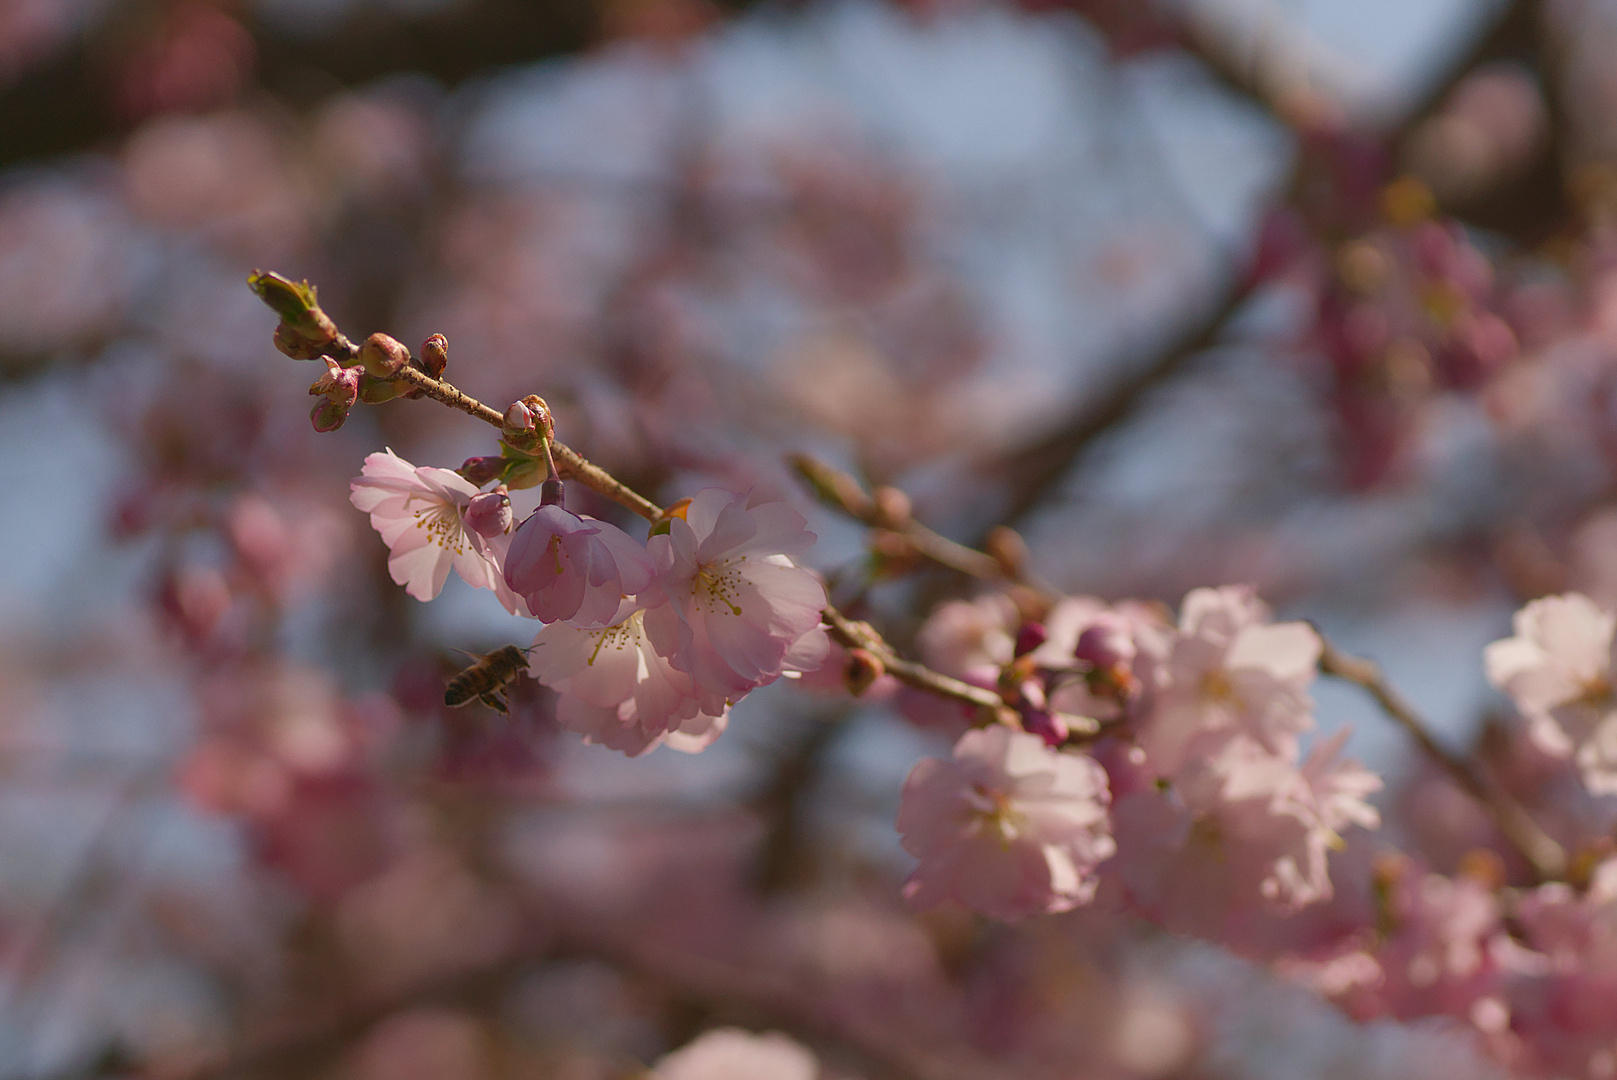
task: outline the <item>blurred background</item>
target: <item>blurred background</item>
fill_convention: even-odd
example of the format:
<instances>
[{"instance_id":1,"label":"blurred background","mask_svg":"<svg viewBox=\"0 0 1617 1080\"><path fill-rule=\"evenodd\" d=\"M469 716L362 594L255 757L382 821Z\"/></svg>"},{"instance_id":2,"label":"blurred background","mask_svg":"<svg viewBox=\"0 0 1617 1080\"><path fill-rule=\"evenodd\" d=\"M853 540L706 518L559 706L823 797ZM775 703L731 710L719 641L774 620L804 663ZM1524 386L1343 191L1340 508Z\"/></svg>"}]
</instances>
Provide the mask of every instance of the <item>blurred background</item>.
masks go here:
<instances>
[{"instance_id":1,"label":"blurred background","mask_svg":"<svg viewBox=\"0 0 1617 1080\"><path fill-rule=\"evenodd\" d=\"M476 652L532 635L486 595L454 587L421 606L388 581L382 546L346 496L365 454L384 447L443 468L495 448L477 424L421 401L361 410L335 435L309 430L306 368L271 349L274 318L244 287L255 266L310 280L348 335L448 336L451 380L497 407L533 391L553 404L560 438L665 501L712 482L792 499L809 513L832 589L909 649L924 614L971 583L907 566L859 527L813 507L781 458L799 450L911 495L921 521L968 543L1005 524L1022 531L1036 575L1066 592L1177 603L1189 587L1251 581L1283 616L1312 618L1345 647L1376 656L1452 745L1495 757L1522 800L1569 829L1599 817L1563 775L1524 755L1483 679L1480 652L1525 598L1570 587L1617 605L1617 3L1578 0L0 0L0 960L0 1077L625 1078L713 1026L783 1031L812 1050L826 1078L1487 1076L1453 1029L1416 1021L1357 1025L1249 957L1170 936L1099 908L1008 930L952 914L910 915L897 896L909 864L891 828L903 775L948 739L835 687L755 693L711 752L627 760L555 732L544 690L517 685L512 716L441 708L442 682ZM1387 778L1388 839L1448 870L1489 826L1353 692L1320 686L1320 725Z\"/></svg>"}]
</instances>

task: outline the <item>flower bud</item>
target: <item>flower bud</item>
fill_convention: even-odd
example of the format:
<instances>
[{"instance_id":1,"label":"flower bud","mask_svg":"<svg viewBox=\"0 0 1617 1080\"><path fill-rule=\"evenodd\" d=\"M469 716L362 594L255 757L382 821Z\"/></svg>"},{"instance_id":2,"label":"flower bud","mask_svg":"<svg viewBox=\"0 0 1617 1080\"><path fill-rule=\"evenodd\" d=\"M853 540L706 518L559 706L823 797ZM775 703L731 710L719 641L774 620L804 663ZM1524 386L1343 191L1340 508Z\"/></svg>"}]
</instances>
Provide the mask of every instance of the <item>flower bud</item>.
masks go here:
<instances>
[{"instance_id":1,"label":"flower bud","mask_svg":"<svg viewBox=\"0 0 1617 1080\"><path fill-rule=\"evenodd\" d=\"M390 400L399 395L402 388L400 384L390 379L381 379L365 374L359 380L359 400L368 404L377 404Z\"/></svg>"},{"instance_id":2,"label":"flower bud","mask_svg":"<svg viewBox=\"0 0 1617 1080\"><path fill-rule=\"evenodd\" d=\"M482 537L490 538L509 532L513 524L513 511L506 489L502 486L492 491L474 496L469 500L465 514L466 524Z\"/></svg>"},{"instance_id":3,"label":"flower bud","mask_svg":"<svg viewBox=\"0 0 1617 1080\"><path fill-rule=\"evenodd\" d=\"M381 379L390 378L410 362L409 350L394 338L382 333L374 333L365 340L360 351L360 361L368 375Z\"/></svg>"},{"instance_id":4,"label":"flower bud","mask_svg":"<svg viewBox=\"0 0 1617 1080\"><path fill-rule=\"evenodd\" d=\"M1046 708L1038 708L1025 706L1019 710L1021 725L1024 730L1041 738L1052 747L1060 746L1068 738L1069 732L1066 722L1060 714Z\"/></svg>"},{"instance_id":5,"label":"flower bud","mask_svg":"<svg viewBox=\"0 0 1617 1080\"><path fill-rule=\"evenodd\" d=\"M311 385L309 391L310 395L323 395L334 403L342 404L345 412L358 400L361 371L357 368L344 368L329 358L325 358L328 371Z\"/></svg>"},{"instance_id":6,"label":"flower bud","mask_svg":"<svg viewBox=\"0 0 1617 1080\"><path fill-rule=\"evenodd\" d=\"M268 306L280 316L281 321L274 335L275 344L283 353L295 359L315 359L339 338L336 326L318 305L316 290L306 282L295 283L280 275L256 270L248 278L249 287Z\"/></svg>"},{"instance_id":7,"label":"flower bud","mask_svg":"<svg viewBox=\"0 0 1617 1080\"><path fill-rule=\"evenodd\" d=\"M310 416L315 431L322 433L333 431L341 427L347 418L348 408L327 398L322 400L312 408Z\"/></svg>"},{"instance_id":8,"label":"flower bud","mask_svg":"<svg viewBox=\"0 0 1617 1080\"><path fill-rule=\"evenodd\" d=\"M1006 578L1015 581L1024 578L1028 552L1025 540L1015 530L1002 526L990 531L983 548L995 561Z\"/></svg>"},{"instance_id":9,"label":"flower bud","mask_svg":"<svg viewBox=\"0 0 1617 1080\"><path fill-rule=\"evenodd\" d=\"M502 430L502 437L507 444L517 450L529 453L537 453L541 442L540 430L537 417L530 405L525 400L513 403L505 412Z\"/></svg>"},{"instance_id":10,"label":"flower bud","mask_svg":"<svg viewBox=\"0 0 1617 1080\"><path fill-rule=\"evenodd\" d=\"M534 416L523 402L519 401L510 405L504 415L504 430L506 434L515 434L520 435L536 431L536 424Z\"/></svg>"},{"instance_id":11,"label":"flower bud","mask_svg":"<svg viewBox=\"0 0 1617 1080\"><path fill-rule=\"evenodd\" d=\"M879 657L864 648L853 648L848 650L844 672L844 682L849 693L856 697L864 694L881 677L885 674L885 666Z\"/></svg>"},{"instance_id":12,"label":"flower bud","mask_svg":"<svg viewBox=\"0 0 1617 1080\"><path fill-rule=\"evenodd\" d=\"M1049 638L1048 632L1044 625L1035 621L1029 621L1022 624L1016 636L1014 648L1014 656L1019 658L1033 652L1044 644Z\"/></svg>"},{"instance_id":13,"label":"flower bud","mask_svg":"<svg viewBox=\"0 0 1617 1080\"><path fill-rule=\"evenodd\" d=\"M468 458L458 470L459 474L472 484L479 487L500 476L506 467L506 459L499 456L481 456Z\"/></svg>"},{"instance_id":14,"label":"flower bud","mask_svg":"<svg viewBox=\"0 0 1617 1080\"><path fill-rule=\"evenodd\" d=\"M899 577L913 570L920 562L920 554L911 538L902 533L888 530L875 530L869 538L873 571L879 577Z\"/></svg>"},{"instance_id":15,"label":"flower bud","mask_svg":"<svg viewBox=\"0 0 1617 1080\"><path fill-rule=\"evenodd\" d=\"M1131 663L1138 651L1125 623L1112 616L1103 614L1080 634L1074 652L1075 658L1098 669L1108 669Z\"/></svg>"},{"instance_id":16,"label":"flower bud","mask_svg":"<svg viewBox=\"0 0 1617 1080\"><path fill-rule=\"evenodd\" d=\"M274 347L290 358L300 360L312 360L320 358L325 348L331 342L307 338L283 322L277 326L272 336Z\"/></svg>"},{"instance_id":17,"label":"flower bud","mask_svg":"<svg viewBox=\"0 0 1617 1080\"><path fill-rule=\"evenodd\" d=\"M912 504L907 494L896 488L883 486L875 489L873 493L875 522L879 527L896 530L902 530L910 524L912 519Z\"/></svg>"},{"instance_id":18,"label":"flower bud","mask_svg":"<svg viewBox=\"0 0 1617 1080\"><path fill-rule=\"evenodd\" d=\"M548 440L554 437L554 424L552 415L545 400L537 395L529 394L521 400L534 418L539 433L544 439Z\"/></svg>"},{"instance_id":19,"label":"flower bud","mask_svg":"<svg viewBox=\"0 0 1617 1080\"><path fill-rule=\"evenodd\" d=\"M427 373L435 379L441 378L448 364L447 339L443 334L434 334L423 342L422 349L421 362Z\"/></svg>"}]
</instances>

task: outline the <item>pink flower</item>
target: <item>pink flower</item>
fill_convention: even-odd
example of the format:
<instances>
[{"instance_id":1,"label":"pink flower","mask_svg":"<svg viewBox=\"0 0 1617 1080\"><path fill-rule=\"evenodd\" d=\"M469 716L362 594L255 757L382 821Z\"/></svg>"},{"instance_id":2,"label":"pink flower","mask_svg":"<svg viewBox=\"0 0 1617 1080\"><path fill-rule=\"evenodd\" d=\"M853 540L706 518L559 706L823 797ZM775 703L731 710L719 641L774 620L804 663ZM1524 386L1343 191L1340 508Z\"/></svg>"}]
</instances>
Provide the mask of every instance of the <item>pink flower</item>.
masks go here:
<instances>
[{"instance_id":1,"label":"pink flower","mask_svg":"<svg viewBox=\"0 0 1617 1080\"><path fill-rule=\"evenodd\" d=\"M905 888L906 897L923 908L948 900L991 917L1012 920L1040 913L1068 910L1093 898L1096 885L1093 869L1115 853L1107 811L1109 796L1106 774L1090 757L1051 750L1038 736L999 726L966 732L956 744L952 761L925 759L916 766L904 784L897 826L905 849L920 860Z\"/></svg>"},{"instance_id":2,"label":"pink flower","mask_svg":"<svg viewBox=\"0 0 1617 1080\"><path fill-rule=\"evenodd\" d=\"M1193 590L1183 601L1179 630L1168 638L1153 669L1152 685L1137 739L1148 756L1150 766L1159 776L1173 776L1185 763L1198 736L1209 733L1245 734L1275 754L1295 755L1295 735L1311 726L1311 702L1306 689L1314 678L1321 647L1317 634L1304 623L1269 624L1268 608L1244 587Z\"/></svg>"},{"instance_id":3,"label":"pink flower","mask_svg":"<svg viewBox=\"0 0 1617 1080\"><path fill-rule=\"evenodd\" d=\"M1121 853L1115 865L1136 902L1171 929L1219 939L1244 912L1262 905L1286 912L1332 897L1327 854L1342 843L1340 833L1352 824L1371 829L1379 824L1379 814L1363 797L1381 787L1381 780L1354 762L1337 760L1346 730L1319 746L1300 769L1294 755L1277 755L1242 734L1224 740L1215 752L1188 758L1172 787L1162 792L1148 787L1119 800L1114 810Z\"/></svg>"},{"instance_id":4,"label":"pink flower","mask_svg":"<svg viewBox=\"0 0 1617 1080\"><path fill-rule=\"evenodd\" d=\"M521 523L511 541L505 564L504 582L526 602L533 616L547 622L570 621L580 626L605 626L612 620L623 598L643 591L652 581L652 566L643 547L611 523L572 514L558 503L546 503Z\"/></svg>"},{"instance_id":5,"label":"pink flower","mask_svg":"<svg viewBox=\"0 0 1617 1080\"><path fill-rule=\"evenodd\" d=\"M485 538L468 526L465 513L479 490L450 469L412 466L389 450L367 456L360 477L351 482L351 501L357 508L370 514L371 522L390 549L388 564L392 579L418 600L427 601L439 595L451 566L472 586L494 591L509 611L519 612L518 599L506 588L499 568L505 537Z\"/></svg>"},{"instance_id":6,"label":"pink flower","mask_svg":"<svg viewBox=\"0 0 1617 1080\"><path fill-rule=\"evenodd\" d=\"M1517 612L1513 621L1516 636L1489 644L1484 654L1489 680L1511 697L1530 724L1531 737L1547 752L1560 757L1573 756L1588 789L1596 795L1617 794L1617 697L1613 690L1613 648L1617 617L1600 609L1589 598L1575 593L1535 600Z\"/></svg>"},{"instance_id":7,"label":"pink flower","mask_svg":"<svg viewBox=\"0 0 1617 1080\"><path fill-rule=\"evenodd\" d=\"M644 624L660 652L692 675L711 712L785 673L816 669L823 661L829 645L819 620L826 601L824 587L815 575L793 563L791 556L803 553L814 541L801 515L782 502L768 502L748 507L746 497L710 487L693 496L683 519L671 518L669 533L651 537L647 544L658 572L658 590L670 602L649 608Z\"/></svg>"},{"instance_id":8,"label":"pink flower","mask_svg":"<svg viewBox=\"0 0 1617 1080\"><path fill-rule=\"evenodd\" d=\"M603 628L583 628L568 622L551 622L535 638L529 666L534 678L562 695L556 709L559 722L592 742L635 756L665 741L680 751L693 753L705 748L726 728L727 710L705 710L689 675L673 666L652 647L644 628L646 610L624 600L613 624Z\"/></svg>"},{"instance_id":9,"label":"pink flower","mask_svg":"<svg viewBox=\"0 0 1617 1080\"><path fill-rule=\"evenodd\" d=\"M939 605L927 619L916 640L923 660L937 671L959 678L978 676L991 683L997 679L1000 667L1012 660L1019 615L1015 603L1003 593L989 593L972 600L952 600Z\"/></svg>"},{"instance_id":10,"label":"pink flower","mask_svg":"<svg viewBox=\"0 0 1617 1080\"><path fill-rule=\"evenodd\" d=\"M814 1080L821 1072L814 1055L787 1036L774 1032L756 1035L731 1028L709 1030L686 1046L659 1059L650 1080Z\"/></svg>"}]
</instances>

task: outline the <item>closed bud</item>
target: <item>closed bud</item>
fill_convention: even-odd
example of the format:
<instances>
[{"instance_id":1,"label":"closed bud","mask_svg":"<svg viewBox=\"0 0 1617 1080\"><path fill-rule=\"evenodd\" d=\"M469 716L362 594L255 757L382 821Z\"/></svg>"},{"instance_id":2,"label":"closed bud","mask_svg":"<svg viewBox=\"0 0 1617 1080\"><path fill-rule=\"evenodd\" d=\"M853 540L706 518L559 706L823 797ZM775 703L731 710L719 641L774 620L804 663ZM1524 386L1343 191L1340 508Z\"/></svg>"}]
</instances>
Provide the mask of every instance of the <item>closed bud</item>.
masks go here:
<instances>
[{"instance_id":1,"label":"closed bud","mask_svg":"<svg viewBox=\"0 0 1617 1080\"><path fill-rule=\"evenodd\" d=\"M502 486L490 492L477 495L469 500L465 514L466 524L482 537L490 538L509 532L513 524L513 512L506 489Z\"/></svg>"},{"instance_id":2,"label":"closed bud","mask_svg":"<svg viewBox=\"0 0 1617 1080\"><path fill-rule=\"evenodd\" d=\"M409 350L396 339L381 333L374 333L365 340L360 351L360 361L368 375L378 378L390 378L410 362Z\"/></svg>"},{"instance_id":3,"label":"closed bud","mask_svg":"<svg viewBox=\"0 0 1617 1080\"><path fill-rule=\"evenodd\" d=\"M1127 626L1123 621L1108 615L1102 615L1081 633L1075 647L1075 658L1097 669L1108 669L1131 663L1136 656L1137 650Z\"/></svg>"},{"instance_id":4,"label":"closed bud","mask_svg":"<svg viewBox=\"0 0 1617 1080\"><path fill-rule=\"evenodd\" d=\"M330 343L329 339L322 341L306 337L283 323L278 325L273 334L273 343L277 349L290 358L300 360L312 360L320 358L324 350Z\"/></svg>"},{"instance_id":5,"label":"closed bud","mask_svg":"<svg viewBox=\"0 0 1617 1080\"><path fill-rule=\"evenodd\" d=\"M526 406L533 417L539 433L542 438L548 440L554 437L554 425L552 415L545 400L538 395L530 394L521 399L521 403Z\"/></svg>"},{"instance_id":6,"label":"closed bud","mask_svg":"<svg viewBox=\"0 0 1617 1080\"><path fill-rule=\"evenodd\" d=\"M461 476L474 485L479 487L500 476L506 466L506 459L498 456L481 456L466 459L458 471Z\"/></svg>"},{"instance_id":7,"label":"closed bud","mask_svg":"<svg viewBox=\"0 0 1617 1080\"><path fill-rule=\"evenodd\" d=\"M1069 729L1062 715L1047 708L1025 706L1019 710L1022 729L1040 737L1049 746L1056 747L1065 742L1069 735Z\"/></svg>"},{"instance_id":8,"label":"closed bud","mask_svg":"<svg viewBox=\"0 0 1617 1080\"><path fill-rule=\"evenodd\" d=\"M1014 655L1019 658L1031 653L1043 645L1049 639L1048 631L1042 623L1031 621L1022 624L1017 634L1014 647Z\"/></svg>"},{"instance_id":9,"label":"closed bud","mask_svg":"<svg viewBox=\"0 0 1617 1080\"><path fill-rule=\"evenodd\" d=\"M349 407L328 398L324 398L311 409L310 417L315 431L323 433L333 431L341 427L347 418Z\"/></svg>"},{"instance_id":10,"label":"closed bud","mask_svg":"<svg viewBox=\"0 0 1617 1080\"><path fill-rule=\"evenodd\" d=\"M339 335L335 325L318 305L316 290L306 282L296 283L278 274L255 270L248 278L249 287L268 306L280 316L281 322L274 335L275 347L293 359L313 359L338 340Z\"/></svg>"},{"instance_id":11,"label":"closed bud","mask_svg":"<svg viewBox=\"0 0 1617 1080\"><path fill-rule=\"evenodd\" d=\"M985 551L995 560L1004 576L1013 581L1022 579L1025 575L1025 569L1028 556L1028 548L1023 538L1014 530L1001 526L991 531L984 544Z\"/></svg>"},{"instance_id":12,"label":"closed bud","mask_svg":"<svg viewBox=\"0 0 1617 1080\"><path fill-rule=\"evenodd\" d=\"M912 523L912 505L908 496L902 491L892 487L883 486L875 489L873 493L875 522L879 527L896 530L902 530Z\"/></svg>"},{"instance_id":13,"label":"closed bud","mask_svg":"<svg viewBox=\"0 0 1617 1080\"><path fill-rule=\"evenodd\" d=\"M379 379L367 374L361 377L359 383L359 400L368 404L377 404L390 400L399 395L402 388L399 383L389 379Z\"/></svg>"},{"instance_id":14,"label":"closed bud","mask_svg":"<svg viewBox=\"0 0 1617 1080\"><path fill-rule=\"evenodd\" d=\"M434 379L440 379L446 369L448 361L447 340L443 334L434 334L423 342L421 360L423 367Z\"/></svg>"},{"instance_id":15,"label":"closed bud","mask_svg":"<svg viewBox=\"0 0 1617 1080\"><path fill-rule=\"evenodd\" d=\"M920 560L920 555L913 541L904 534L888 530L877 530L870 536L870 541L873 569L878 576L897 577L914 570Z\"/></svg>"},{"instance_id":16,"label":"closed bud","mask_svg":"<svg viewBox=\"0 0 1617 1080\"><path fill-rule=\"evenodd\" d=\"M509 406L504 415L504 429L507 434L520 434L533 432L537 429L534 417L526 405L519 401Z\"/></svg>"},{"instance_id":17,"label":"closed bud","mask_svg":"<svg viewBox=\"0 0 1617 1080\"><path fill-rule=\"evenodd\" d=\"M851 695L858 697L868 691L875 682L885 674L885 667L880 658L868 650L861 648L848 649L844 673L844 684Z\"/></svg>"}]
</instances>

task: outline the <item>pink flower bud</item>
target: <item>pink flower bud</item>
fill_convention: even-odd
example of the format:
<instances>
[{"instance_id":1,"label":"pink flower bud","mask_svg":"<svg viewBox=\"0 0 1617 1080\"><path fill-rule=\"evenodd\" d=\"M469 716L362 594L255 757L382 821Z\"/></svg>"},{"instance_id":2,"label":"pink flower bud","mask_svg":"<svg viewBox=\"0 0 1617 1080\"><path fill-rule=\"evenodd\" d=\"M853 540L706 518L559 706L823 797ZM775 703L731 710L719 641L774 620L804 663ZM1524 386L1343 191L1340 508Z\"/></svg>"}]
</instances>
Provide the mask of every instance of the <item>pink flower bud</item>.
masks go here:
<instances>
[{"instance_id":1,"label":"pink flower bud","mask_svg":"<svg viewBox=\"0 0 1617 1080\"><path fill-rule=\"evenodd\" d=\"M1019 711L1022 728L1027 732L1038 736L1048 745L1054 747L1060 746L1067 739L1070 729L1061 715L1046 708L1038 708L1023 706Z\"/></svg>"},{"instance_id":2,"label":"pink flower bud","mask_svg":"<svg viewBox=\"0 0 1617 1080\"><path fill-rule=\"evenodd\" d=\"M1080 634L1075 649L1075 659L1091 664L1095 669L1107 669L1131 663L1136 655L1137 649L1126 625L1120 620L1103 614Z\"/></svg>"},{"instance_id":3,"label":"pink flower bud","mask_svg":"<svg viewBox=\"0 0 1617 1080\"><path fill-rule=\"evenodd\" d=\"M844 674L844 683L849 693L856 697L864 694L880 678L885 674L885 665L881 659L867 650L860 648L848 649Z\"/></svg>"},{"instance_id":4,"label":"pink flower bud","mask_svg":"<svg viewBox=\"0 0 1617 1080\"><path fill-rule=\"evenodd\" d=\"M505 468L506 459L498 456L481 456L467 459L457 472L469 482L480 487L501 475Z\"/></svg>"},{"instance_id":5,"label":"pink flower bud","mask_svg":"<svg viewBox=\"0 0 1617 1080\"><path fill-rule=\"evenodd\" d=\"M443 334L434 334L423 342L421 361L428 374L437 379L442 377L448 363L447 340Z\"/></svg>"},{"instance_id":6,"label":"pink flower bud","mask_svg":"<svg viewBox=\"0 0 1617 1080\"><path fill-rule=\"evenodd\" d=\"M1038 622L1030 621L1023 624L1017 634L1014 647L1014 656L1019 658L1034 651L1043 645L1049 638L1048 632L1044 625Z\"/></svg>"},{"instance_id":7,"label":"pink flower bud","mask_svg":"<svg viewBox=\"0 0 1617 1080\"><path fill-rule=\"evenodd\" d=\"M367 373L376 378L387 378L394 375L410 362L409 350L394 338L382 333L374 333L365 340L360 351L360 361Z\"/></svg>"},{"instance_id":8,"label":"pink flower bud","mask_svg":"<svg viewBox=\"0 0 1617 1080\"><path fill-rule=\"evenodd\" d=\"M465 516L466 525L483 538L491 538L509 532L513 523L513 510L506 490L501 486L493 491L472 497L468 504Z\"/></svg>"},{"instance_id":9,"label":"pink flower bud","mask_svg":"<svg viewBox=\"0 0 1617 1080\"><path fill-rule=\"evenodd\" d=\"M323 395L334 404L341 405L345 415L358 398L360 380L362 373L358 367L344 368L329 358L325 358L328 371L311 385L309 392L312 395Z\"/></svg>"},{"instance_id":10,"label":"pink flower bud","mask_svg":"<svg viewBox=\"0 0 1617 1080\"><path fill-rule=\"evenodd\" d=\"M323 400L312 408L310 416L315 431L322 433L333 431L341 427L346 420L349 409L338 402L333 402L329 398Z\"/></svg>"},{"instance_id":11,"label":"pink flower bud","mask_svg":"<svg viewBox=\"0 0 1617 1080\"><path fill-rule=\"evenodd\" d=\"M534 416L525 404L519 401L511 404L505 412L503 425L505 434L524 434L534 432L536 428L536 422Z\"/></svg>"}]
</instances>

